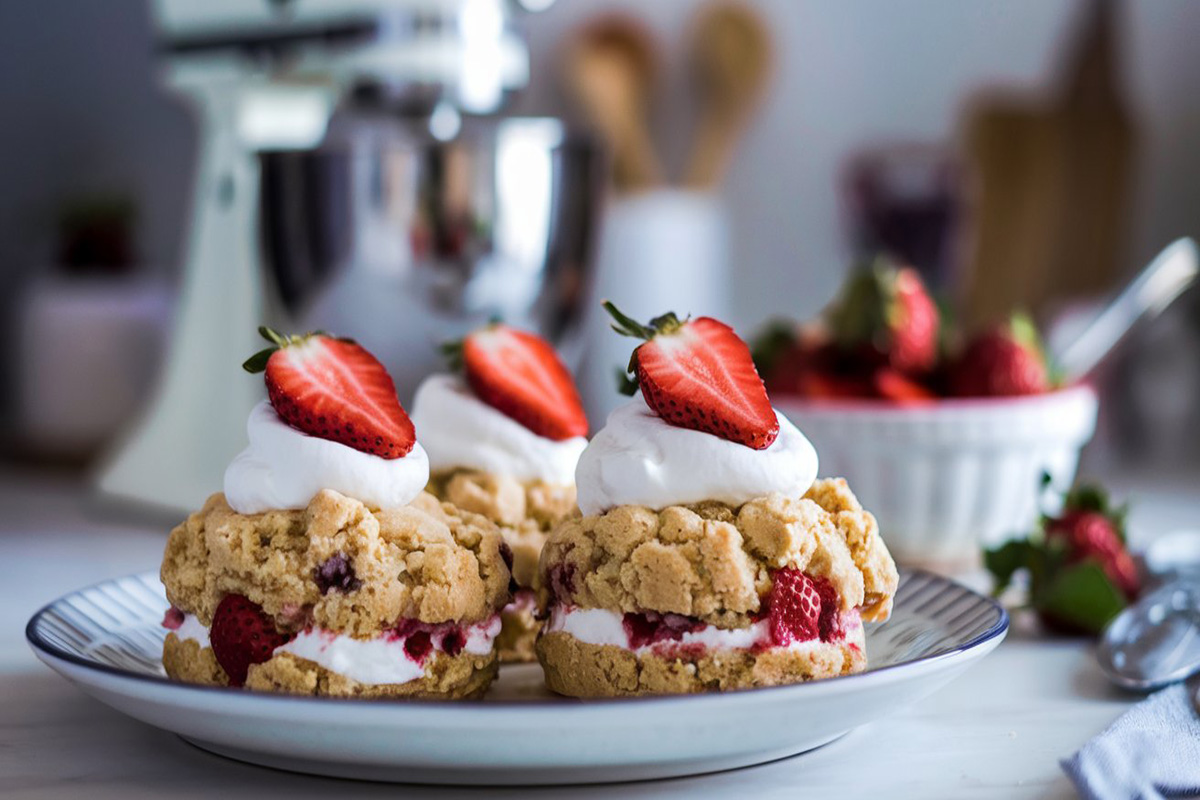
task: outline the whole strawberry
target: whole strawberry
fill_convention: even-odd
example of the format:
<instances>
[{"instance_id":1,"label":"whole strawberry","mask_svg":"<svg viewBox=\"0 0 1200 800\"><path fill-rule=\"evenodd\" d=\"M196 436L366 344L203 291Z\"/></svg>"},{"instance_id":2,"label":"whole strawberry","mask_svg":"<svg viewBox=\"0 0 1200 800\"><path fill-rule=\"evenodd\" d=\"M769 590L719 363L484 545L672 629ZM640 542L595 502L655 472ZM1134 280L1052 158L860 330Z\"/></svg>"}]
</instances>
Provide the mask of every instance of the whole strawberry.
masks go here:
<instances>
[{"instance_id":1,"label":"whole strawberry","mask_svg":"<svg viewBox=\"0 0 1200 800\"><path fill-rule=\"evenodd\" d=\"M225 672L232 686L239 687L243 685L251 665L265 662L271 658L275 649L289 641L292 637L277 631L274 621L257 605L242 595L231 594L224 597L215 611L210 631L211 646L217 661Z\"/></svg>"},{"instance_id":2,"label":"whole strawberry","mask_svg":"<svg viewBox=\"0 0 1200 800\"><path fill-rule=\"evenodd\" d=\"M790 325L776 324L765 331L752 346L752 357L770 395L793 396L816 401L829 401L872 398L876 396L870 371L854 361L845 358L822 325L812 324L797 328Z\"/></svg>"},{"instance_id":3,"label":"whole strawberry","mask_svg":"<svg viewBox=\"0 0 1200 800\"><path fill-rule=\"evenodd\" d=\"M1067 494L1061 512L1054 516L1042 515L1034 532L1026 539L1012 541L985 553L985 564L997 579L997 594L1007 587L1016 573L1024 571L1029 575L1029 603L1049 628L1064 632L1098 633L1126 604L1135 600L1140 590L1140 580L1134 563L1125 545L1124 524L1125 508L1112 508L1103 490L1096 487L1082 486Z\"/></svg>"},{"instance_id":4,"label":"whole strawberry","mask_svg":"<svg viewBox=\"0 0 1200 800\"><path fill-rule=\"evenodd\" d=\"M841 296L828 311L828 321L838 348L844 353L884 365L901 373L913 375L924 374L933 368L938 358L940 314L916 271L907 267L898 268L884 259L878 259L868 268L860 270L849 279Z\"/></svg>"},{"instance_id":5,"label":"whole strawberry","mask_svg":"<svg viewBox=\"0 0 1200 800\"><path fill-rule=\"evenodd\" d=\"M1031 395L1045 393L1053 387L1040 337L1035 325L1028 317L1017 313L1007 322L993 327L975 336L949 369L949 388L952 395L963 397L989 397Z\"/></svg>"},{"instance_id":6,"label":"whole strawberry","mask_svg":"<svg viewBox=\"0 0 1200 800\"><path fill-rule=\"evenodd\" d=\"M1048 519L1046 525L1046 538L1061 538L1067 543L1069 563L1089 561L1099 564L1113 584L1118 587L1129 601L1135 599L1140 588L1137 570L1132 558L1126 549L1119 519L1110 513L1075 507L1056 519Z\"/></svg>"}]
</instances>

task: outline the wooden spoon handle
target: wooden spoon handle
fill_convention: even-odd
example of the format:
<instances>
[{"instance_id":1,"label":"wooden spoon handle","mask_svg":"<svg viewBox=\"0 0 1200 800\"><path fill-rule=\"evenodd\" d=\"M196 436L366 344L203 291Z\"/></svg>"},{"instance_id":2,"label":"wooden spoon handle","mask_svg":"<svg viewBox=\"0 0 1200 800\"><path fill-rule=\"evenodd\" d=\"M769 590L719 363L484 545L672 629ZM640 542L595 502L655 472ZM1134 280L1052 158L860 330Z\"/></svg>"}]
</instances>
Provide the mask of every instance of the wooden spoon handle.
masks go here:
<instances>
[{"instance_id":1,"label":"wooden spoon handle","mask_svg":"<svg viewBox=\"0 0 1200 800\"><path fill-rule=\"evenodd\" d=\"M753 11L740 3L719 1L702 10L693 26L689 48L689 59L702 109L684 174L684 185L699 189L712 189L720 183L729 166L737 143L757 109L769 79L772 59L770 33L762 19Z\"/></svg>"},{"instance_id":2,"label":"wooden spoon handle","mask_svg":"<svg viewBox=\"0 0 1200 800\"><path fill-rule=\"evenodd\" d=\"M683 175L683 183L686 187L703 190L713 189L721 183L730 165L742 129L741 125L731 123L730 118L709 114L703 118L696 131Z\"/></svg>"},{"instance_id":3,"label":"wooden spoon handle","mask_svg":"<svg viewBox=\"0 0 1200 800\"><path fill-rule=\"evenodd\" d=\"M646 112L648 93L654 82L656 48L648 33L635 21L620 17L595 20L573 41L567 52L565 77L567 87L595 127L605 139L613 158L613 182L618 191L639 191L663 184L663 171L647 127Z\"/></svg>"}]
</instances>

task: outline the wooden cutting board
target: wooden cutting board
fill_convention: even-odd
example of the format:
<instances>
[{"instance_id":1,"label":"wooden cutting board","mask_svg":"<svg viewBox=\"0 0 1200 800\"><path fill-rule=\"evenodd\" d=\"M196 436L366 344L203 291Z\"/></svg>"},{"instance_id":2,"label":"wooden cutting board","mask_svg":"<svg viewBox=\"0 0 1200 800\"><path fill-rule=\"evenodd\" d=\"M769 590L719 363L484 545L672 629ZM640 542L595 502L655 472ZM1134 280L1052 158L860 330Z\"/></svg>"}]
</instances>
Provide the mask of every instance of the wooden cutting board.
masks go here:
<instances>
[{"instance_id":1,"label":"wooden cutting board","mask_svg":"<svg viewBox=\"0 0 1200 800\"><path fill-rule=\"evenodd\" d=\"M994 92L980 95L969 107L963 128L963 146L974 177L973 237L961 288L967 324L1002 318L1017 307L1041 314L1071 298L1106 293L1122 276L1135 143L1135 128L1120 91L1116 49L1115 0L1091 0L1057 88L1047 96Z\"/></svg>"}]
</instances>

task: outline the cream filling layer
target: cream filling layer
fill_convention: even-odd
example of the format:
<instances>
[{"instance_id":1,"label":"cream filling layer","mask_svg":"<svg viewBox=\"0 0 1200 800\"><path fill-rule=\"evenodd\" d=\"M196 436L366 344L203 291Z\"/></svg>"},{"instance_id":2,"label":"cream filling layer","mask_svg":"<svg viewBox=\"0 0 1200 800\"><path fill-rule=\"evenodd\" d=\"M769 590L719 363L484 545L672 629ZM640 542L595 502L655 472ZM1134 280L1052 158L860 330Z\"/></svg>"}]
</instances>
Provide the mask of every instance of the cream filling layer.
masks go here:
<instances>
[{"instance_id":1,"label":"cream filling layer","mask_svg":"<svg viewBox=\"0 0 1200 800\"><path fill-rule=\"evenodd\" d=\"M661 641L635 648L630 646L629 635L624 626L623 614L603 609L584 609L558 604L553 607L543 629L544 633L563 632L587 644L616 646L639 655L652 652L661 646L700 646L707 650L730 650L765 649L794 651L798 652L817 649L842 642L824 642L818 639L791 643L783 647L773 646L768 619L760 620L745 628L737 629L724 629L709 625L695 631L684 632L679 638ZM861 621L856 611L843 615L844 642L861 646L863 638Z\"/></svg>"},{"instance_id":2,"label":"cream filling layer","mask_svg":"<svg viewBox=\"0 0 1200 800\"><path fill-rule=\"evenodd\" d=\"M328 630L313 628L299 632L293 639L275 649L272 654L289 653L363 684L373 685L405 683L425 677L430 661L428 657L418 660L411 656L405 648L407 637L388 632L369 640L362 640ZM495 615L485 622L462 628L465 637L462 652L485 656L492 651L495 639L501 630L500 615ZM209 631L194 615L187 614L179 628L173 631L180 639L196 641L202 648L211 646ZM444 631L431 634L431 643L434 651L443 652Z\"/></svg>"}]
</instances>

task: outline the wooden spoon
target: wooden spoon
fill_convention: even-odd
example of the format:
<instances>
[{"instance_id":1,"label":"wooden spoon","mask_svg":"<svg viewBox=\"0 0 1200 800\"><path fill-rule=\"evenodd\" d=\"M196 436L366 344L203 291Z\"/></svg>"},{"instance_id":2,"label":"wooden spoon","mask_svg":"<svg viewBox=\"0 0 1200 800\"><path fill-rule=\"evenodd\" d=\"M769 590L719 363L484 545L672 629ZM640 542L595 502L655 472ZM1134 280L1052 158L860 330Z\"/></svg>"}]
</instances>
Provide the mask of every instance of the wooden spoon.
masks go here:
<instances>
[{"instance_id":1,"label":"wooden spoon","mask_svg":"<svg viewBox=\"0 0 1200 800\"><path fill-rule=\"evenodd\" d=\"M736 144L758 106L768 84L773 60L770 35L762 19L749 8L739 3L718 2L702 10L692 26L688 58L701 104L698 126L684 174L684 185L699 189L711 189L721 182L728 168Z\"/></svg>"},{"instance_id":2,"label":"wooden spoon","mask_svg":"<svg viewBox=\"0 0 1200 800\"><path fill-rule=\"evenodd\" d=\"M658 69L653 38L641 24L627 17L611 16L590 22L567 47L565 62L566 87L594 126L606 139L613 156L613 181L618 190L628 192L645 190L663 184L663 171L647 129L646 116L650 94Z\"/></svg>"}]
</instances>

